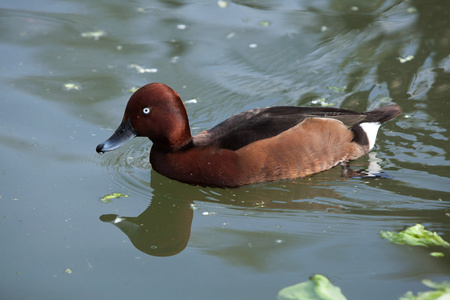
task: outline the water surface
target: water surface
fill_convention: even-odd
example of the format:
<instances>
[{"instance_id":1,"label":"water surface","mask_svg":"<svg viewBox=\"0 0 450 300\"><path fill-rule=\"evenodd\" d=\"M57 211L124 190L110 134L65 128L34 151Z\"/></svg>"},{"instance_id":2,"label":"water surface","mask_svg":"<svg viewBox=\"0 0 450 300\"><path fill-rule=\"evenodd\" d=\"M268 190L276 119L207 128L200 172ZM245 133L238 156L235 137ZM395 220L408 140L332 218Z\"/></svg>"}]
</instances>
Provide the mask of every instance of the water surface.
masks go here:
<instances>
[{"instance_id":1,"label":"water surface","mask_svg":"<svg viewBox=\"0 0 450 300\"><path fill-rule=\"evenodd\" d=\"M214 1L32 1L5 2L0 11L0 85L2 92L0 115L1 191L0 295L5 299L212 299L275 299L278 291L318 273L327 276L350 299L397 299L407 291L426 291L420 280L449 281L450 257L448 250L395 245L379 237L380 230L399 231L420 222L450 242L450 164L448 134L450 127L450 25L450 5L443 1L226 1L226 8ZM186 103L193 133L200 132L243 110L271 105L333 106L363 111L393 103L401 105L405 113L381 127L374 151L352 163L353 168L381 168L387 179L343 179L338 168L303 179L247 186L236 189L215 189L186 185L166 178L152 171L147 159L151 143L145 139L136 139L120 150L100 156L94 146L108 138L119 123L132 89L153 81L163 82L175 89ZM130 195L104 204L99 198L114 191ZM430 257L431 250L445 253L443 258Z\"/></svg>"}]
</instances>

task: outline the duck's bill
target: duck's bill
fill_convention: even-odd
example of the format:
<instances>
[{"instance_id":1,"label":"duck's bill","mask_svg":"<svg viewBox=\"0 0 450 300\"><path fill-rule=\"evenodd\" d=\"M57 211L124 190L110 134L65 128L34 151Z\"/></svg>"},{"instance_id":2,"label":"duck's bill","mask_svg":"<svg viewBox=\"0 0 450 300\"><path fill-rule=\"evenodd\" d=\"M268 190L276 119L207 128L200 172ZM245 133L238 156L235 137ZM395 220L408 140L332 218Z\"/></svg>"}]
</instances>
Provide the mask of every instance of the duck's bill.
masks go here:
<instances>
[{"instance_id":1,"label":"duck's bill","mask_svg":"<svg viewBox=\"0 0 450 300\"><path fill-rule=\"evenodd\" d=\"M96 150L99 154L103 154L105 152L111 151L116 149L120 147L136 136L137 136L137 132L133 128L128 118L126 121L123 121L110 138L97 146Z\"/></svg>"}]
</instances>

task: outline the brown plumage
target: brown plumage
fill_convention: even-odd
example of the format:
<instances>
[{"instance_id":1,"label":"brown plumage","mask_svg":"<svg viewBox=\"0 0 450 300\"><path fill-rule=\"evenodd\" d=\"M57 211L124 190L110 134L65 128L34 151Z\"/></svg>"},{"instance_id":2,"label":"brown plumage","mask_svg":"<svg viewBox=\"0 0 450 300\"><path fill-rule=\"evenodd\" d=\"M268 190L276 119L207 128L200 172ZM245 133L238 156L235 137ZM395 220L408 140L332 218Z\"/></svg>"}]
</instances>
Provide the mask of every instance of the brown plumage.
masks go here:
<instances>
[{"instance_id":1,"label":"brown plumage","mask_svg":"<svg viewBox=\"0 0 450 300\"><path fill-rule=\"evenodd\" d=\"M254 109L235 115L209 130L192 137L185 108L178 94L167 86L158 82L142 87L131 97L126 109L122 123L110 139L97 146L97 152L101 153L115 149L134 136L145 136L151 139L153 143L150 155L150 162L156 171L170 178L192 184L222 187L235 187L247 184L303 177L332 168L342 162L353 160L367 153L373 145L379 125L397 116L402 110L395 104L364 113L335 108L295 107L274 107Z\"/></svg>"}]
</instances>

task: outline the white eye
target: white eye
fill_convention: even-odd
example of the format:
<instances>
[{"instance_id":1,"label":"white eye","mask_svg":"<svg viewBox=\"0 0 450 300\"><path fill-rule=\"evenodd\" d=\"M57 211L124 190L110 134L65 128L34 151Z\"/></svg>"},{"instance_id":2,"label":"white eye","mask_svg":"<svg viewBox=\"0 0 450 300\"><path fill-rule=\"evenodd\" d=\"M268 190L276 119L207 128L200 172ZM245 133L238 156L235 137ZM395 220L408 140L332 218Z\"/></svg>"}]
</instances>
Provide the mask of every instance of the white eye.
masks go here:
<instances>
[{"instance_id":1,"label":"white eye","mask_svg":"<svg viewBox=\"0 0 450 300\"><path fill-rule=\"evenodd\" d=\"M150 112L150 108L146 107L144 108L143 108L142 112L145 114L149 114Z\"/></svg>"}]
</instances>

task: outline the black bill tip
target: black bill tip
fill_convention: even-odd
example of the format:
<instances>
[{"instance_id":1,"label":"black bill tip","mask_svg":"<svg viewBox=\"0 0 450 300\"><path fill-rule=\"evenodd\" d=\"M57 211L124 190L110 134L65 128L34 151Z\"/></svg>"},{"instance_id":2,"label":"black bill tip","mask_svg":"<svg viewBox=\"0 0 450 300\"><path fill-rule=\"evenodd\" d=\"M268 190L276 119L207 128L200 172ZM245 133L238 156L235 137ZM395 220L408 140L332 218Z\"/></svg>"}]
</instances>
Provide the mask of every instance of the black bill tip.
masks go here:
<instances>
[{"instance_id":1,"label":"black bill tip","mask_svg":"<svg viewBox=\"0 0 450 300\"><path fill-rule=\"evenodd\" d=\"M100 154L104 154L105 152L104 150L103 152L104 144L105 143L100 143L102 144L97 145L96 150L96 152Z\"/></svg>"},{"instance_id":2,"label":"black bill tip","mask_svg":"<svg viewBox=\"0 0 450 300\"><path fill-rule=\"evenodd\" d=\"M137 136L137 132L133 128L131 124L129 119L125 120L127 121L123 121L111 137L107 140L101 144L97 145L96 149L97 153L102 154L105 152L111 151L116 149L123 145L130 140L136 136Z\"/></svg>"}]
</instances>

